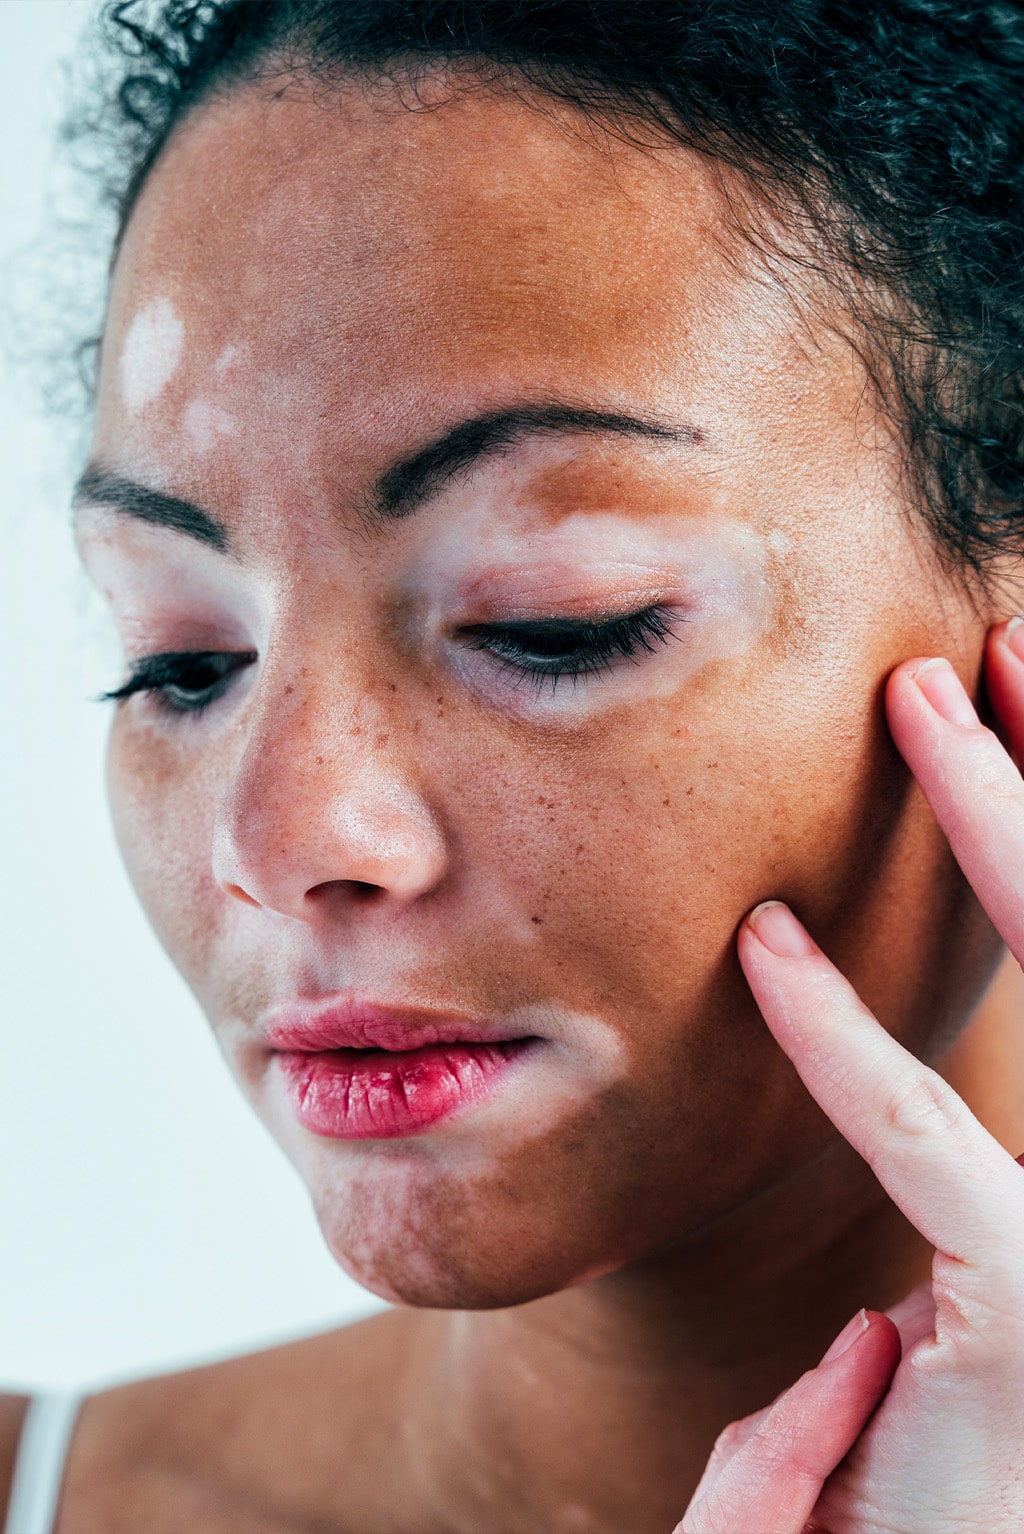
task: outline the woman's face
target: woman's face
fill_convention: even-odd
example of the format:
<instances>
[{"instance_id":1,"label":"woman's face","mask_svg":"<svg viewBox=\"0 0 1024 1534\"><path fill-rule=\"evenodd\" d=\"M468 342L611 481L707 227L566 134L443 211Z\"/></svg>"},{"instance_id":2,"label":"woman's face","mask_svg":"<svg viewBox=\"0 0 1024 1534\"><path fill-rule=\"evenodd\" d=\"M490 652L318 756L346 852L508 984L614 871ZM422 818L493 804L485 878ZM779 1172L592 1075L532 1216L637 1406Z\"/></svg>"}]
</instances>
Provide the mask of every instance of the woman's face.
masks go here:
<instances>
[{"instance_id":1,"label":"woman's face","mask_svg":"<svg viewBox=\"0 0 1024 1534\"><path fill-rule=\"evenodd\" d=\"M196 651L216 659L149 663L113 723L109 779L118 833L136 887L166 947L202 1002L244 1090L308 1182L331 1249L361 1282L389 1297L459 1308L521 1301L673 1247L811 1158L831 1132L760 1022L733 955L736 923L762 897L789 900L893 1030L923 1049L961 1019L993 963L993 941L883 729L879 684L901 658L940 650L974 674L985 621L937 570L921 527L903 503L898 453L876 425L853 353L799 304L798 280L771 280L732 232L719 179L694 155L605 145L567 114L481 92L416 113L356 85L333 93L249 86L195 113L145 185L117 264L103 354L96 446L79 513L83 554L117 621L130 663Z\"/></svg>"}]
</instances>

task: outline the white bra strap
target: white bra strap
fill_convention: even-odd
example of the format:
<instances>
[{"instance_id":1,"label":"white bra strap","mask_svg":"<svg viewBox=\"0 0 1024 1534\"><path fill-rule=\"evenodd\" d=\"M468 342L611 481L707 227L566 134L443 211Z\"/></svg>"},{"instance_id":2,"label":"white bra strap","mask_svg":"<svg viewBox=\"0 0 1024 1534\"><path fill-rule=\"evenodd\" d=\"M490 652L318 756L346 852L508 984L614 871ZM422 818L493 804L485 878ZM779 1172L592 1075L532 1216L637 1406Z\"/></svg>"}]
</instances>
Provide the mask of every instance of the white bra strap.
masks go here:
<instances>
[{"instance_id":1,"label":"white bra strap","mask_svg":"<svg viewBox=\"0 0 1024 1534\"><path fill-rule=\"evenodd\" d=\"M30 1402L21 1431L4 1534L51 1534L58 1506L68 1448L82 1397L77 1394L51 1394L35 1396Z\"/></svg>"}]
</instances>

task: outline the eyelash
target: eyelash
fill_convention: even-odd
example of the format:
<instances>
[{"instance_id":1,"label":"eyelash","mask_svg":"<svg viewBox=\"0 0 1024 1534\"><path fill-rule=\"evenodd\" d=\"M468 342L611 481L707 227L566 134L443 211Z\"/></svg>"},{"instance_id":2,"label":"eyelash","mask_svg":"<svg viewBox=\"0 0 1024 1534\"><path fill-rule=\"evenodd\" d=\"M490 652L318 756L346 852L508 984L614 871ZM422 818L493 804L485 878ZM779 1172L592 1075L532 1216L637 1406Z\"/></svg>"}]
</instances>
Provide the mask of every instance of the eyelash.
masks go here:
<instances>
[{"instance_id":1,"label":"eyelash","mask_svg":"<svg viewBox=\"0 0 1024 1534\"><path fill-rule=\"evenodd\" d=\"M557 618L499 625L478 625L461 631L473 649L492 653L506 670L513 670L539 690L549 681L553 692L565 677L575 686L581 678L609 673L619 659L637 662L642 654L654 654L655 647L677 637L674 627L678 617L660 604L601 622ZM174 714L200 714L227 691L234 675L258 658L251 652L170 652L142 658L133 665L129 679L119 688L103 693L100 700L120 703L139 693L154 693L161 707Z\"/></svg>"},{"instance_id":2,"label":"eyelash","mask_svg":"<svg viewBox=\"0 0 1024 1534\"><path fill-rule=\"evenodd\" d=\"M169 652L142 658L134 663L128 680L119 688L101 695L101 701L121 702L138 693L154 693L162 707L174 714L199 714L226 692L235 674L257 659L253 652Z\"/></svg>"},{"instance_id":3,"label":"eyelash","mask_svg":"<svg viewBox=\"0 0 1024 1534\"><path fill-rule=\"evenodd\" d=\"M642 655L654 653L656 646L677 638L674 626L679 616L660 604L604 621L561 619L557 618L518 623L481 625L461 631L472 640L472 649L488 651L502 662L504 669L512 670L539 690L549 681L553 692L564 677L574 685L582 678L609 673L620 659L638 663Z\"/></svg>"}]
</instances>

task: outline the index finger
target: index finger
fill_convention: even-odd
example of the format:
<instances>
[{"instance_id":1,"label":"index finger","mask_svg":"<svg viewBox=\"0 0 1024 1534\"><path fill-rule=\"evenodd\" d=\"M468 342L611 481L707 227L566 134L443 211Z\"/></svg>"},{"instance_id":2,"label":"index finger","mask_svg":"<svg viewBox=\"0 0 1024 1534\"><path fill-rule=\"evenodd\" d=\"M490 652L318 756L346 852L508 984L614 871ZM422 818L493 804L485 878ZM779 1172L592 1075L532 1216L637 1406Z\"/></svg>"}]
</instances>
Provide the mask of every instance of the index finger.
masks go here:
<instances>
[{"instance_id":1,"label":"index finger","mask_svg":"<svg viewBox=\"0 0 1024 1534\"><path fill-rule=\"evenodd\" d=\"M901 1045L876 1020L785 905L769 901L750 914L739 931L739 955L745 973L772 1034L794 1064L806 1087L843 1135L869 1163L888 1194L921 1233L941 1252L992 1275L1003 1271L1018 1289L1024 1246L1024 1177L1011 1156L991 1137L948 1083Z\"/></svg>"}]
</instances>

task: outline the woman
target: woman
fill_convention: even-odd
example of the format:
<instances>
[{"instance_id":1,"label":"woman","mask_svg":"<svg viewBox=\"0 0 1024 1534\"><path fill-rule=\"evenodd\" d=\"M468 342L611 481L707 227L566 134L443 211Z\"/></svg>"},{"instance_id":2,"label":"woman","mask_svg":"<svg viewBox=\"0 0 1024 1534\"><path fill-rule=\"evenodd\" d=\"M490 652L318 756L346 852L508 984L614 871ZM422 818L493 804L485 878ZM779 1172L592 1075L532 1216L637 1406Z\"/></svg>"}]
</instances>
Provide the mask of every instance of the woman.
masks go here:
<instances>
[{"instance_id":1,"label":"woman","mask_svg":"<svg viewBox=\"0 0 1024 1534\"><path fill-rule=\"evenodd\" d=\"M328 1244L342 1266L397 1308L366 1323L289 1347L92 1396L74 1422L56 1528L77 1531L669 1531L1012 1531L1024 1526L1023 1083L1018 958L1024 953L1024 795L1009 753L1024 751L1024 628L1012 625L1020 543L1024 9L933 0L693 6L206 0L110 12L126 61L113 96L122 218L101 352L95 443L76 498L79 545L126 646L110 749L110 793L121 848L155 928L203 1004L244 1091L307 1181ZM8 1400L4 1428L11 1463L26 1403Z\"/></svg>"}]
</instances>

